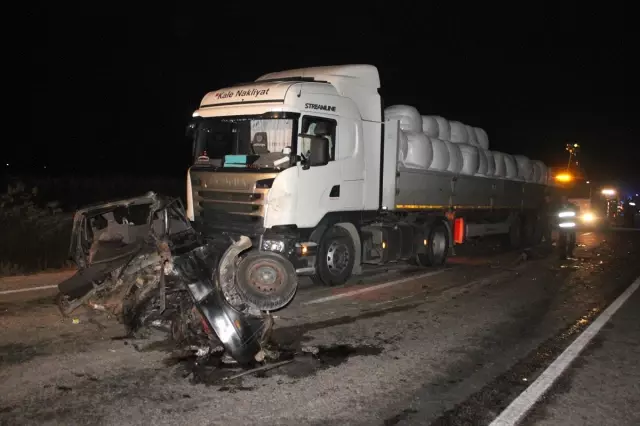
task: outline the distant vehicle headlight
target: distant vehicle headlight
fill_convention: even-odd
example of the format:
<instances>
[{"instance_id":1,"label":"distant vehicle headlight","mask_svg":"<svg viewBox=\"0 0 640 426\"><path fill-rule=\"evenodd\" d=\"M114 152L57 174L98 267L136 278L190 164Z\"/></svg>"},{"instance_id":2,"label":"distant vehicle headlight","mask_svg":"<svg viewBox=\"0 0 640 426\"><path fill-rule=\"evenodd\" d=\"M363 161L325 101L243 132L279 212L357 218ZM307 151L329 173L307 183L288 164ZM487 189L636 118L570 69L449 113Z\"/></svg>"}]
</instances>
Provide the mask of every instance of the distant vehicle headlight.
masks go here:
<instances>
[{"instance_id":1,"label":"distant vehicle headlight","mask_svg":"<svg viewBox=\"0 0 640 426\"><path fill-rule=\"evenodd\" d=\"M573 217L576 215L574 211L562 211L564 212L560 212L558 216L561 218L569 217Z\"/></svg>"},{"instance_id":2,"label":"distant vehicle headlight","mask_svg":"<svg viewBox=\"0 0 640 426\"><path fill-rule=\"evenodd\" d=\"M596 220L596 216L592 213L591 212L587 212L582 216L582 220L585 222L592 222Z\"/></svg>"},{"instance_id":3,"label":"distant vehicle headlight","mask_svg":"<svg viewBox=\"0 0 640 426\"><path fill-rule=\"evenodd\" d=\"M564 222L559 224L559 226L562 228L572 228L576 227L576 226L575 222Z\"/></svg>"}]
</instances>

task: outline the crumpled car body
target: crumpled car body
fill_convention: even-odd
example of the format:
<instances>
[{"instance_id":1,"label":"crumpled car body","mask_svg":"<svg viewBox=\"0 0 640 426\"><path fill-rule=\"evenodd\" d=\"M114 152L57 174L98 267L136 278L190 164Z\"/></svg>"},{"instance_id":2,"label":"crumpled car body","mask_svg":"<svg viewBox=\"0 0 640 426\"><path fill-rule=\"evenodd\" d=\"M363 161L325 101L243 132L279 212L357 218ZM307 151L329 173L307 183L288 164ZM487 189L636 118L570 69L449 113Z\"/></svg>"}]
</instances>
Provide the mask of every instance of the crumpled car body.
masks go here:
<instances>
[{"instance_id":1,"label":"crumpled car body","mask_svg":"<svg viewBox=\"0 0 640 426\"><path fill-rule=\"evenodd\" d=\"M142 196L88 207L77 211L74 218L70 249L70 256L80 269L73 277L59 284L58 304L63 315L68 315L82 305L110 313L123 323L129 334L136 337L150 326L167 331L175 341L185 344L214 347L221 345L227 353L243 365L252 364L273 323L270 317L244 303L232 288L237 255L252 245L246 236L238 241L222 238L204 241L191 226L179 199L160 196L152 192ZM222 275L219 265L224 265Z\"/></svg>"}]
</instances>

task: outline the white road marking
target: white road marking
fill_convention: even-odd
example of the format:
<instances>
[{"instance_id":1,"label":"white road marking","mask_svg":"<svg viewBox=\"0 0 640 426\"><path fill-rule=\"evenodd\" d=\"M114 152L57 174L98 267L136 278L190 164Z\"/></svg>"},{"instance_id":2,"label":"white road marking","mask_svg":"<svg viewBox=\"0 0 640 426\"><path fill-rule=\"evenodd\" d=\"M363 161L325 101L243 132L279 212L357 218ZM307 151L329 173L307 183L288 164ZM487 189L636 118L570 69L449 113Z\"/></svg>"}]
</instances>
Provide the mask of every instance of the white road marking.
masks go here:
<instances>
[{"instance_id":1,"label":"white road marking","mask_svg":"<svg viewBox=\"0 0 640 426\"><path fill-rule=\"evenodd\" d=\"M409 299L425 293L428 291L422 291L415 294L411 294L411 295L396 299L393 299L381 302L376 303L372 305L374 307L382 305L401 301Z\"/></svg>"},{"instance_id":2,"label":"white road marking","mask_svg":"<svg viewBox=\"0 0 640 426\"><path fill-rule=\"evenodd\" d=\"M542 397L592 339L615 313L640 286L640 276L585 330L581 333L569 347L523 392L492 422L489 426L512 426L520 422L537 401Z\"/></svg>"},{"instance_id":3,"label":"white road marking","mask_svg":"<svg viewBox=\"0 0 640 426\"><path fill-rule=\"evenodd\" d=\"M440 274L451 269L452 268L447 268L417 275L380 284L366 287L335 295L325 297L302 303L302 305L307 305L323 303L348 297L380 289L415 280Z\"/></svg>"},{"instance_id":4,"label":"white road marking","mask_svg":"<svg viewBox=\"0 0 640 426\"><path fill-rule=\"evenodd\" d=\"M19 293L24 292L51 289L59 287L56 285L49 285L47 286L43 286L27 288L0 291L0 295L9 294Z\"/></svg>"}]
</instances>

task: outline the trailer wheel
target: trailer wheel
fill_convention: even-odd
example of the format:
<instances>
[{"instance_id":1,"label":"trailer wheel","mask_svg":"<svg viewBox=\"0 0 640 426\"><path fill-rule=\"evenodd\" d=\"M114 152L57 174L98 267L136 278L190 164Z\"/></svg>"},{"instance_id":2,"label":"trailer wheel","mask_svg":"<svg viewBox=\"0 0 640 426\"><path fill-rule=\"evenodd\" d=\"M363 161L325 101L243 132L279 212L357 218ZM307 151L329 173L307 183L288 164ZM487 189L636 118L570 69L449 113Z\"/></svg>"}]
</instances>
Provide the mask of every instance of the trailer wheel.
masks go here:
<instances>
[{"instance_id":1,"label":"trailer wheel","mask_svg":"<svg viewBox=\"0 0 640 426\"><path fill-rule=\"evenodd\" d=\"M344 284L351 276L353 267L355 260L355 246L352 239L346 230L340 227L334 226L324 235L319 246L317 257L316 272L311 278L314 283L327 286L332 286Z\"/></svg>"},{"instance_id":2,"label":"trailer wheel","mask_svg":"<svg viewBox=\"0 0 640 426\"><path fill-rule=\"evenodd\" d=\"M423 267L432 266L442 266L446 261L449 250L449 232L443 223L439 221L433 224L428 235L427 243L426 245L422 245L417 249L415 258L418 265Z\"/></svg>"},{"instance_id":3,"label":"trailer wheel","mask_svg":"<svg viewBox=\"0 0 640 426\"><path fill-rule=\"evenodd\" d=\"M504 235L503 240L503 244L506 248L511 249L516 249L521 247L522 243L522 221L520 215L517 215L513 221L509 230L508 234Z\"/></svg>"},{"instance_id":4,"label":"trailer wheel","mask_svg":"<svg viewBox=\"0 0 640 426\"><path fill-rule=\"evenodd\" d=\"M522 237L524 242L527 246L531 246L536 245L536 228L538 228L537 223L537 215L529 214L524 217L524 223L522 227L522 231L523 235Z\"/></svg>"},{"instance_id":5,"label":"trailer wheel","mask_svg":"<svg viewBox=\"0 0 640 426\"><path fill-rule=\"evenodd\" d=\"M298 284L296 273L292 264L278 253L252 250L238 264L235 286L240 296L258 309L264 311L271 311L283 308L292 300L297 290Z\"/></svg>"},{"instance_id":6,"label":"trailer wheel","mask_svg":"<svg viewBox=\"0 0 640 426\"><path fill-rule=\"evenodd\" d=\"M538 215L535 215L530 218L534 221L534 230L531 243L534 246L541 244L544 234L545 230L545 226L544 219Z\"/></svg>"}]
</instances>

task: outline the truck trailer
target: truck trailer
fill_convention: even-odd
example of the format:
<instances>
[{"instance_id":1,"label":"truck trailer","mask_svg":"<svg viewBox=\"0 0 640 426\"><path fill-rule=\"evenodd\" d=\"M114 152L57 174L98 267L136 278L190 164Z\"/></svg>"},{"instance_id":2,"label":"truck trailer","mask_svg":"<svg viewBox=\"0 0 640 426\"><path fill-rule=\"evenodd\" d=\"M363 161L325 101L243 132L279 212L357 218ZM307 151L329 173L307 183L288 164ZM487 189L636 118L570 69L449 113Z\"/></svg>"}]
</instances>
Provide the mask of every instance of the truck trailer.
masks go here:
<instances>
[{"instance_id":1,"label":"truck trailer","mask_svg":"<svg viewBox=\"0 0 640 426\"><path fill-rule=\"evenodd\" d=\"M265 310L275 310L292 299L292 286L297 286L296 276L310 276L315 283L328 286L341 285L368 266L408 261L423 266L441 266L455 251L455 246L477 236L500 235L512 248L540 241L544 218L539 214L550 181L545 164L523 156L491 151L485 130L435 115L423 115L407 104L384 107L379 91L380 75L373 65L344 65L299 69L266 74L254 81L206 93L186 130L193 143L193 164L187 172L187 216L197 230L211 239L249 237L253 246L240 256L236 277L246 296Z\"/></svg>"}]
</instances>

